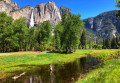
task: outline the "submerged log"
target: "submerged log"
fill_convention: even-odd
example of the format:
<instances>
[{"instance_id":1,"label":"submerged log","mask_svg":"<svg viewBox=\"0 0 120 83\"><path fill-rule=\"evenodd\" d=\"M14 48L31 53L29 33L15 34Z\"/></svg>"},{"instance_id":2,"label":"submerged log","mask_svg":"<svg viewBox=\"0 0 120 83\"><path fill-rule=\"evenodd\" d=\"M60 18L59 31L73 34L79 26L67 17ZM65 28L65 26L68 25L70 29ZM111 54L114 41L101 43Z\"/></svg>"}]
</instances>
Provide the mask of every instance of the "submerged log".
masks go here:
<instances>
[{"instance_id":1,"label":"submerged log","mask_svg":"<svg viewBox=\"0 0 120 83\"><path fill-rule=\"evenodd\" d=\"M53 69L51 64L49 64L50 71L54 70Z\"/></svg>"},{"instance_id":2,"label":"submerged log","mask_svg":"<svg viewBox=\"0 0 120 83\"><path fill-rule=\"evenodd\" d=\"M15 80L23 75L25 75L25 72L23 72L23 73L17 76L11 77Z\"/></svg>"}]
</instances>

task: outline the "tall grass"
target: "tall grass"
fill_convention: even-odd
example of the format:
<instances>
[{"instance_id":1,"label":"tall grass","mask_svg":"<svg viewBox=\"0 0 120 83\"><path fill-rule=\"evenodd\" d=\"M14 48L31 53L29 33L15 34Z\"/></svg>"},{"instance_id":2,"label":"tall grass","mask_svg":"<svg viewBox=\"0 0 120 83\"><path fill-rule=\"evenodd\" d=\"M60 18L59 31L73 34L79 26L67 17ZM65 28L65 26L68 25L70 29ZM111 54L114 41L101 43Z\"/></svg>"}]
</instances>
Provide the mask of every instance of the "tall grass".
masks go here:
<instances>
[{"instance_id":1,"label":"tall grass","mask_svg":"<svg viewBox=\"0 0 120 83\"><path fill-rule=\"evenodd\" d=\"M119 55L120 57L120 53L119 49L113 50L115 49L110 49L112 50L94 50L91 52L89 54L96 57L101 59L102 66L101 66L97 69L91 71L93 72L88 73L86 77L83 78L76 82L74 83L119 83L120 81L120 60Z\"/></svg>"},{"instance_id":2,"label":"tall grass","mask_svg":"<svg viewBox=\"0 0 120 83\"><path fill-rule=\"evenodd\" d=\"M102 67L93 71L93 72L88 73L88 74L85 78L78 80L80 81L74 82L77 83L120 83L120 59L111 59L113 60L108 60L106 64Z\"/></svg>"}]
</instances>

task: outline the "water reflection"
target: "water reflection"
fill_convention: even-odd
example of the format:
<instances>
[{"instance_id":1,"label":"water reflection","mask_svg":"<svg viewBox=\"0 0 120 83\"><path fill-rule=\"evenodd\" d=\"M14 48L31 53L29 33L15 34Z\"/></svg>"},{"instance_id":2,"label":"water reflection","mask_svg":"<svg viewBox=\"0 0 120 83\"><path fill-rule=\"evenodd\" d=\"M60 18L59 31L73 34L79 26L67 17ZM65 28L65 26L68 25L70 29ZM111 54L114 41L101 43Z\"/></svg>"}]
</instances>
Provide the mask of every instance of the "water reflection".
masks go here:
<instances>
[{"instance_id":1,"label":"water reflection","mask_svg":"<svg viewBox=\"0 0 120 83\"><path fill-rule=\"evenodd\" d=\"M70 63L56 64L49 65L39 66L39 67L35 69L30 71L26 71L26 74L23 76L15 80L12 79L12 77L7 78L2 80L1 81L0 79L1 83L72 83L77 80L78 80L78 79L82 74L86 73L87 70L95 65L97 65L99 63L97 59L98 58L96 58L89 56L88 57L84 57L79 59L75 61ZM16 74L20 75L17 73L16 73Z\"/></svg>"}]
</instances>

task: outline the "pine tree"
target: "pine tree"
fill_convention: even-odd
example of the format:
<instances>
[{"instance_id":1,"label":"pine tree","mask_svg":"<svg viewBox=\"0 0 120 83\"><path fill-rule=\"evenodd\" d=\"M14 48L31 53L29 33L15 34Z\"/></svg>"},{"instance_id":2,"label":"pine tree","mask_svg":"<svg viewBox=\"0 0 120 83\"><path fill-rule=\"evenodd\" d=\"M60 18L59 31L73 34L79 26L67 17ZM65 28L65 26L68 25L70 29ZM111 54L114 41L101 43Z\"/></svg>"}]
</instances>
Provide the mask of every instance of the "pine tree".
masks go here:
<instances>
[{"instance_id":1,"label":"pine tree","mask_svg":"<svg viewBox=\"0 0 120 83\"><path fill-rule=\"evenodd\" d=\"M117 49L117 45L116 38L114 36L111 42L111 48L113 49Z\"/></svg>"},{"instance_id":2,"label":"pine tree","mask_svg":"<svg viewBox=\"0 0 120 83\"><path fill-rule=\"evenodd\" d=\"M118 37L118 42L117 40L118 48L120 48L120 37Z\"/></svg>"},{"instance_id":3,"label":"pine tree","mask_svg":"<svg viewBox=\"0 0 120 83\"><path fill-rule=\"evenodd\" d=\"M105 45L106 49L110 49L111 48L111 44L110 39L105 39Z\"/></svg>"},{"instance_id":4,"label":"pine tree","mask_svg":"<svg viewBox=\"0 0 120 83\"><path fill-rule=\"evenodd\" d=\"M92 47L92 43L90 38L89 43L89 49L93 48Z\"/></svg>"},{"instance_id":5,"label":"pine tree","mask_svg":"<svg viewBox=\"0 0 120 83\"><path fill-rule=\"evenodd\" d=\"M87 40L86 36L86 32L87 31L83 30L80 41L81 43L82 49L86 49Z\"/></svg>"},{"instance_id":6,"label":"pine tree","mask_svg":"<svg viewBox=\"0 0 120 83\"><path fill-rule=\"evenodd\" d=\"M103 40L103 44L102 49L106 49L105 40L104 38Z\"/></svg>"},{"instance_id":7,"label":"pine tree","mask_svg":"<svg viewBox=\"0 0 120 83\"><path fill-rule=\"evenodd\" d=\"M108 41L108 49L111 49L111 42L109 38Z\"/></svg>"},{"instance_id":8,"label":"pine tree","mask_svg":"<svg viewBox=\"0 0 120 83\"><path fill-rule=\"evenodd\" d=\"M98 38L96 38L96 46L98 49L99 43Z\"/></svg>"},{"instance_id":9,"label":"pine tree","mask_svg":"<svg viewBox=\"0 0 120 83\"><path fill-rule=\"evenodd\" d=\"M119 37L116 37L117 48L119 48Z\"/></svg>"}]
</instances>

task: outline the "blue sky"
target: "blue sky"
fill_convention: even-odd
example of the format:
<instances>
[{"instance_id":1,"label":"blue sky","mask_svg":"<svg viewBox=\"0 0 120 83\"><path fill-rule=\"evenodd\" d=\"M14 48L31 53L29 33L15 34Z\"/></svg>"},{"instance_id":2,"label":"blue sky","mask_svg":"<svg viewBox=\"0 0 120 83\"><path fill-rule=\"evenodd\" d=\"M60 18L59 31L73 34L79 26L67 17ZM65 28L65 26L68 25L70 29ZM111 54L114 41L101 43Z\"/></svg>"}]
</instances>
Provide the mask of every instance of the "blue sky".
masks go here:
<instances>
[{"instance_id":1,"label":"blue sky","mask_svg":"<svg viewBox=\"0 0 120 83\"><path fill-rule=\"evenodd\" d=\"M67 8L71 9L72 13L75 14L81 14L81 18L84 19L89 17L93 17L98 15L99 14L103 12L114 10L115 10L119 9L115 7L116 3L115 5L115 0L11 0L14 1L18 4L19 7L24 7L28 5L30 5L34 7L38 4L45 3L49 1L54 1L58 7L63 6L67 7Z\"/></svg>"}]
</instances>

